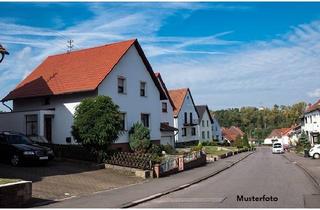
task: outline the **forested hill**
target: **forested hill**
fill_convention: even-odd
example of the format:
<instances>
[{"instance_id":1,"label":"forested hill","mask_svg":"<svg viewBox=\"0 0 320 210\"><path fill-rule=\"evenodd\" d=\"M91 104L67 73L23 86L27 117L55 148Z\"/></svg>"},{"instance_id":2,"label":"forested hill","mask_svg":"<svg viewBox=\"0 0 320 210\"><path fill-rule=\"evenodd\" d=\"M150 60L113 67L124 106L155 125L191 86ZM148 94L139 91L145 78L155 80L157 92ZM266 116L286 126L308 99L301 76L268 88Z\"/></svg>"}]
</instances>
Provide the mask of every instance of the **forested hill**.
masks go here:
<instances>
[{"instance_id":1,"label":"forested hill","mask_svg":"<svg viewBox=\"0 0 320 210\"><path fill-rule=\"evenodd\" d=\"M282 106L275 105L271 108L263 108L249 107L235 108L223 110L219 110L212 112L218 120L221 126L225 127L229 127L233 125L241 128L250 137L256 138L261 140L268 136L271 131L276 128L289 127L296 123L299 124L300 122L299 117L303 114L303 110L306 108L306 103L300 102L291 106L287 106L281 105Z\"/></svg>"}]
</instances>

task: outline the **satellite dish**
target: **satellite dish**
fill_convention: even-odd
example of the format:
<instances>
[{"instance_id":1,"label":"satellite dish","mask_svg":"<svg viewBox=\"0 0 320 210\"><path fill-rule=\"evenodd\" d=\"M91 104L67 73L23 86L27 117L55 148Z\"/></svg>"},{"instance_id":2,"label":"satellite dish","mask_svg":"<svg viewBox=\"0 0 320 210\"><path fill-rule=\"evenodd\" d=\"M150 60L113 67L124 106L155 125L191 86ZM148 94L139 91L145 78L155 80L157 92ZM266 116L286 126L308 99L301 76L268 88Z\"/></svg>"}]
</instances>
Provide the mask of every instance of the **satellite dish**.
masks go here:
<instances>
[{"instance_id":1,"label":"satellite dish","mask_svg":"<svg viewBox=\"0 0 320 210\"><path fill-rule=\"evenodd\" d=\"M5 56L5 55L9 55L9 53L0 43L0 55L1 53L0 63L1 63Z\"/></svg>"}]
</instances>

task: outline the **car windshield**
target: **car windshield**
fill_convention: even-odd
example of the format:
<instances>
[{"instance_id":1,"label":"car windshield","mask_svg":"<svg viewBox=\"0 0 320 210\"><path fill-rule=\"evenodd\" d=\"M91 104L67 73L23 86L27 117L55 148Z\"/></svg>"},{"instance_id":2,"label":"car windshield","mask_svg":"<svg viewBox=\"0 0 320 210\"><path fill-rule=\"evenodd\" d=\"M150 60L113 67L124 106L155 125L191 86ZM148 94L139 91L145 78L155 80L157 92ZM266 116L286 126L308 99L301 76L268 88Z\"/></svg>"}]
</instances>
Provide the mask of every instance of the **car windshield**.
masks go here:
<instances>
[{"instance_id":1,"label":"car windshield","mask_svg":"<svg viewBox=\"0 0 320 210\"><path fill-rule=\"evenodd\" d=\"M281 148L281 144L275 144L274 143L273 148Z\"/></svg>"},{"instance_id":2,"label":"car windshield","mask_svg":"<svg viewBox=\"0 0 320 210\"><path fill-rule=\"evenodd\" d=\"M12 134L13 135L9 134L11 135L7 135L7 138L8 144L32 144L32 142L26 137L25 136Z\"/></svg>"}]
</instances>

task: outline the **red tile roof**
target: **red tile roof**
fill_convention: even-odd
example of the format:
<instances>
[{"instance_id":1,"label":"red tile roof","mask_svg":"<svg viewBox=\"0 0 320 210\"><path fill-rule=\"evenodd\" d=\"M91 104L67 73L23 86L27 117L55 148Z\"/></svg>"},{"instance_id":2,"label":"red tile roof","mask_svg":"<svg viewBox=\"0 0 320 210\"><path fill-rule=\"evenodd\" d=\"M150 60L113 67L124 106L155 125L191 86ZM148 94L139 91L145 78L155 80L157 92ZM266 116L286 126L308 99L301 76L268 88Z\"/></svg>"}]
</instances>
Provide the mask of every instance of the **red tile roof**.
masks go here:
<instances>
[{"instance_id":1,"label":"red tile roof","mask_svg":"<svg viewBox=\"0 0 320 210\"><path fill-rule=\"evenodd\" d=\"M229 127L231 128L225 128L223 127L222 129L222 133L223 137L230 141L234 141L238 138L236 137L243 137L245 133L239 128L234 126Z\"/></svg>"},{"instance_id":2,"label":"red tile roof","mask_svg":"<svg viewBox=\"0 0 320 210\"><path fill-rule=\"evenodd\" d=\"M291 130L291 128L279 128L281 129L276 129L272 130L272 131L267 138L281 138L283 136L288 134Z\"/></svg>"},{"instance_id":3,"label":"red tile roof","mask_svg":"<svg viewBox=\"0 0 320 210\"><path fill-rule=\"evenodd\" d=\"M178 115L183 104L185 98L189 90L188 88L182 88L180 89L170 90L168 91L171 99L172 99L173 102L175 107L174 112L174 116L178 116Z\"/></svg>"},{"instance_id":4,"label":"red tile roof","mask_svg":"<svg viewBox=\"0 0 320 210\"><path fill-rule=\"evenodd\" d=\"M308 106L307 107L305 111L305 113L308 113L316 110L320 110L320 98L316 103Z\"/></svg>"},{"instance_id":5,"label":"red tile roof","mask_svg":"<svg viewBox=\"0 0 320 210\"><path fill-rule=\"evenodd\" d=\"M50 56L42 63L29 75L12 91L5 97L2 101L24 98L62 94L95 90L99 85L108 75L132 45L135 45L152 78L159 90L162 97L164 94L153 72L151 67L144 54L137 40L133 39L134 40L129 40L105 45L67 53Z\"/></svg>"}]
</instances>

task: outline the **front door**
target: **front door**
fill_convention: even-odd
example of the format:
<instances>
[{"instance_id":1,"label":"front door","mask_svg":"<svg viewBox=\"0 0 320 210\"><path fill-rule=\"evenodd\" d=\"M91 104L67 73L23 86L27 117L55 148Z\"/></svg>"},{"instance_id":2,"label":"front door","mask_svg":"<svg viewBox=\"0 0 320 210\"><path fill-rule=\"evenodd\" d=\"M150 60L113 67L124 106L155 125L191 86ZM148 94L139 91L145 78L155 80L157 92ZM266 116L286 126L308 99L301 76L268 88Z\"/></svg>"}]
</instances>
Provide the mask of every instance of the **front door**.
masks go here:
<instances>
[{"instance_id":1,"label":"front door","mask_svg":"<svg viewBox=\"0 0 320 210\"><path fill-rule=\"evenodd\" d=\"M47 116L44 117L45 122L43 123L45 124L44 127L45 131L44 129L45 138L47 139L48 143L52 143L52 116L47 115Z\"/></svg>"}]
</instances>

